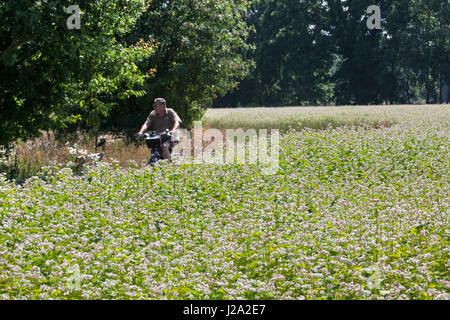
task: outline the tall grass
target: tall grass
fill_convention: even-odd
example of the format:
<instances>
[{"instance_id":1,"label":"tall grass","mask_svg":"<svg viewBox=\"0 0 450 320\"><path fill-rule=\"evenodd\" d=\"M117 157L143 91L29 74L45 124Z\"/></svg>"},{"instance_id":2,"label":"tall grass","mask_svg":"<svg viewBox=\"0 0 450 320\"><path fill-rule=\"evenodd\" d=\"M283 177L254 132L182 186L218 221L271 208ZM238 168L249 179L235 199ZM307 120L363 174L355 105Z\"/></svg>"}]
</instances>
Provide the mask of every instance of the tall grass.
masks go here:
<instances>
[{"instance_id":1,"label":"tall grass","mask_svg":"<svg viewBox=\"0 0 450 320\"><path fill-rule=\"evenodd\" d=\"M52 132L46 132L41 135L41 137L17 144L12 153L7 156L0 159L0 172L5 173L8 179L15 179L18 184L33 176L42 176L42 168L49 167L74 167L75 163L76 157L82 155L102 152L103 150L95 147L95 138L87 133L79 133L63 138L57 139ZM116 163L123 167L135 166L147 162L150 153L144 143L139 144L128 142L120 137L104 134L103 135L107 140L105 151L104 161L110 163Z\"/></svg>"},{"instance_id":2,"label":"tall grass","mask_svg":"<svg viewBox=\"0 0 450 320\"><path fill-rule=\"evenodd\" d=\"M295 107L261 108L217 109L209 109L206 114L204 120L204 126L221 129L230 128L278 129L283 130L308 128L317 129L325 129L330 127L355 126L388 127L396 123L444 118L449 119L450 115L450 105L399 105L397 106L357 106L335 107Z\"/></svg>"}]
</instances>

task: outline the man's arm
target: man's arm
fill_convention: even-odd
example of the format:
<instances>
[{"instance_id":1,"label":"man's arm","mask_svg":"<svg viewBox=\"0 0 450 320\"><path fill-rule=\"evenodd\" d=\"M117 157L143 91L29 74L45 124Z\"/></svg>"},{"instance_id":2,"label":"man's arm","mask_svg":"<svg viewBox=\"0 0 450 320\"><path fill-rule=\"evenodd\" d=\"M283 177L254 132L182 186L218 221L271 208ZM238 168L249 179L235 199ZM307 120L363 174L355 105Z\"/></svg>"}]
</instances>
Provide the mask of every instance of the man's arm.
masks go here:
<instances>
[{"instance_id":1,"label":"man's arm","mask_svg":"<svg viewBox=\"0 0 450 320\"><path fill-rule=\"evenodd\" d=\"M141 135L142 134L150 128L151 122L151 116L150 114L146 121L142 126L138 133L138 135Z\"/></svg>"},{"instance_id":2,"label":"man's arm","mask_svg":"<svg viewBox=\"0 0 450 320\"><path fill-rule=\"evenodd\" d=\"M169 113L171 118L173 122L174 123L170 132L174 133L176 129L179 128L182 121L173 109L170 109Z\"/></svg>"},{"instance_id":3,"label":"man's arm","mask_svg":"<svg viewBox=\"0 0 450 320\"><path fill-rule=\"evenodd\" d=\"M140 135L144 133L146 130L147 132L148 127L147 123L148 122L144 123L140 130L139 129L138 135Z\"/></svg>"},{"instance_id":4,"label":"man's arm","mask_svg":"<svg viewBox=\"0 0 450 320\"><path fill-rule=\"evenodd\" d=\"M169 131L173 133L180 125L180 123L176 120L175 119L174 124L171 130Z\"/></svg>"}]
</instances>

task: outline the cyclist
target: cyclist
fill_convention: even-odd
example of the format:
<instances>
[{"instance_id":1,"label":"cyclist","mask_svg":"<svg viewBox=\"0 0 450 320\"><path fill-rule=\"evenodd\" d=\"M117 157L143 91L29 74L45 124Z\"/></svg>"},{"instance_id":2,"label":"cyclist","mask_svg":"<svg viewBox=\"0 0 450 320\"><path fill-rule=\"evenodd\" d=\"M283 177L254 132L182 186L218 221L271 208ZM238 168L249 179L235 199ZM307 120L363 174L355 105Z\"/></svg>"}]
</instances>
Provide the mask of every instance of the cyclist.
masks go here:
<instances>
[{"instance_id":1,"label":"cyclist","mask_svg":"<svg viewBox=\"0 0 450 320\"><path fill-rule=\"evenodd\" d=\"M180 125L182 121L173 109L166 107L166 100L163 98L156 98L153 105L154 109L149 115L145 122L142 126L138 133L138 136L142 136L144 132L150 129L155 132L160 133L168 129L171 134L175 134L176 130ZM163 155L164 159L170 159L170 155L169 148L174 146L172 141L165 141L161 146L163 151Z\"/></svg>"}]
</instances>

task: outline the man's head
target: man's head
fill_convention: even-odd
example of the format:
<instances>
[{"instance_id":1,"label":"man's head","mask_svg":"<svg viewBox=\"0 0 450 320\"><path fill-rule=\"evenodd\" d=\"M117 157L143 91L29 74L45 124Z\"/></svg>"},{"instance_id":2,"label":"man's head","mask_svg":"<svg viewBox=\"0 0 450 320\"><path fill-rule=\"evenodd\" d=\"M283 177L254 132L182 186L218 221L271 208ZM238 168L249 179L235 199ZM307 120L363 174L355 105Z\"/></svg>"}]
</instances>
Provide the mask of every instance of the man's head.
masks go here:
<instances>
[{"instance_id":1,"label":"man's head","mask_svg":"<svg viewBox=\"0 0 450 320\"><path fill-rule=\"evenodd\" d=\"M162 115L165 114L166 102L164 98L156 98L153 105L154 109L158 115Z\"/></svg>"}]
</instances>

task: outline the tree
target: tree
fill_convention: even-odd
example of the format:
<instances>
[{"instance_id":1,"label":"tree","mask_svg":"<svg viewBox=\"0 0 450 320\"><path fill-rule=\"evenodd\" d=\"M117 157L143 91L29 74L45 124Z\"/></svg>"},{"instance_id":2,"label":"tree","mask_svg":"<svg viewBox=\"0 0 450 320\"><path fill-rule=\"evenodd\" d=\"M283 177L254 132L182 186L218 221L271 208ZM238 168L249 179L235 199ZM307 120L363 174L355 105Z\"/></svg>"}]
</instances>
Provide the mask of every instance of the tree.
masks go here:
<instances>
[{"instance_id":1,"label":"tree","mask_svg":"<svg viewBox=\"0 0 450 320\"><path fill-rule=\"evenodd\" d=\"M415 10L413 18L414 32L414 43L413 54L415 63L412 66L418 75L421 82L425 88L425 97L426 103L438 102L443 103L442 99L443 81L449 82L450 65L449 62L450 50L449 33L450 27L449 22L450 16L448 4L442 1L436 0L430 0L418 1L413 1Z\"/></svg>"},{"instance_id":2,"label":"tree","mask_svg":"<svg viewBox=\"0 0 450 320\"><path fill-rule=\"evenodd\" d=\"M81 12L81 29L69 30L66 23L70 15L65 11L73 2L66 0L50 1L20 0L0 3L0 100L0 145L6 145L18 138L24 139L39 135L40 131L55 128L61 128L69 124L83 119L92 127L98 127L99 116L107 114L118 99L143 93L134 90L136 84L142 83L143 77L137 68L136 63L151 53L151 48L143 46L122 46L115 39L127 32L143 10L143 3L139 0L116 0L78 1Z\"/></svg>"},{"instance_id":3,"label":"tree","mask_svg":"<svg viewBox=\"0 0 450 320\"><path fill-rule=\"evenodd\" d=\"M182 119L185 126L189 126L193 120L200 119L207 107L212 104L213 99L234 88L247 73L252 62L245 56L250 47L246 42L249 30L244 20L247 9L247 0L200 0L196 1L186 0L167 1L163 0L154 0L147 3L148 7L138 21L134 29L124 40L129 44L143 39L143 41L155 43L156 48L154 53L140 65L140 69L147 74L145 89L148 93L144 98L132 99L116 108L112 120L126 117L128 124L121 122L120 126L128 125L139 126L151 109L152 102L155 97L164 97L170 106L174 108ZM132 117L126 115L131 113Z\"/></svg>"},{"instance_id":4,"label":"tree","mask_svg":"<svg viewBox=\"0 0 450 320\"><path fill-rule=\"evenodd\" d=\"M256 32L250 39L250 43L256 47L254 56L256 64L255 70L240 87L241 92L233 93L218 103L220 104L234 96L245 97L253 97L252 103L263 105L294 104L315 104L328 102L331 94L330 73L333 63L333 57L330 52L331 44L327 7L324 2L308 0L303 1L285 0L280 1L268 0L260 0L253 2L247 22L255 28ZM251 94L245 90L252 90Z\"/></svg>"},{"instance_id":5,"label":"tree","mask_svg":"<svg viewBox=\"0 0 450 320\"><path fill-rule=\"evenodd\" d=\"M314 104L326 102L330 77L329 73L333 61L330 50L329 23L325 3L318 1L302 1L286 0L284 1L261 1L263 11L260 22L259 35L261 40L256 52L256 59L259 70L259 82L263 89L263 96L272 103L276 101L270 101L272 97L285 104Z\"/></svg>"},{"instance_id":6,"label":"tree","mask_svg":"<svg viewBox=\"0 0 450 320\"><path fill-rule=\"evenodd\" d=\"M381 87L384 83L380 81L383 68L383 50L381 46L382 31L377 29L369 30L367 26L367 19L371 16L367 12L367 8L371 5L380 5L380 2L368 0L362 1L341 1L333 0L329 2L332 27L332 34L334 45L333 51L339 58L342 62L334 76L334 80L336 84L334 93L336 104L340 105L355 104L378 104L382 102ZM381 12L383 15L383 8Z\"/></svg>"},{"instance_id":7,"label":"tree","mask_svg":"<svg viewBox=\"0 0 450 320\"><path fill-rule=\"evenodd\" d=\"M330 0L324 1L258 0L253 2L247 22L255 27L257 33L248 39L256 47L255 54L256 68L243 82L237 91L215 102L221 106L233 104L291 105L335 102L339 105L347 104L414 103L422 100L422 94L427 102L442 102L444 84L450 83L449 50L449 4L440 0L418 0L372 1ZM367 22L371 14L366 11L372 4L381 8L381 30L368 28ZM248 97L256 98L248 102Z\"/></svg>"}]
</instances>

